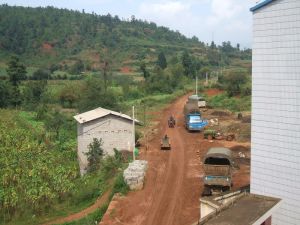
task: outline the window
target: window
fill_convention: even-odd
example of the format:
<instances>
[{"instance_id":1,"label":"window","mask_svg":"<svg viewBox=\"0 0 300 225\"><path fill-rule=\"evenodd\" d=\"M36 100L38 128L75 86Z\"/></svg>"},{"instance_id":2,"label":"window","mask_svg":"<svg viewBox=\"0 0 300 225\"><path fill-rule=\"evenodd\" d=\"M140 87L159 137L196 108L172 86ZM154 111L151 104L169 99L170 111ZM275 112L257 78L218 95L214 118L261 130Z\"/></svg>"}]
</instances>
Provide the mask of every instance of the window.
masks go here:
<instances>
[{"instance_id":1,"label":"window","mask_svg":"<svg viewBox=\"0 0 300 225\"><path fill-rule=\"evenodd\" d=\"M202 122L201 118L199 117L201 116L190 116L190 123L198 123Z\"/></svg>"}]
</instances>

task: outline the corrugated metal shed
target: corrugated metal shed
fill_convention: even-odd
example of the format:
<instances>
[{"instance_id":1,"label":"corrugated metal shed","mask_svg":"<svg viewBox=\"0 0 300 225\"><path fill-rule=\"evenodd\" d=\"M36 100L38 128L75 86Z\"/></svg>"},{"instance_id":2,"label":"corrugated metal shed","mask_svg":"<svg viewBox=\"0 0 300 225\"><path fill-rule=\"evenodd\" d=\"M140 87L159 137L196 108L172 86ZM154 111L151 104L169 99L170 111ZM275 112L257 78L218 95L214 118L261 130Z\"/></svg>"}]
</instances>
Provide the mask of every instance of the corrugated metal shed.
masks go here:
<instances>
[{"instance_id":1,"label":"corrugated metal shed","mask_svg":"<svg viewBox=\"0 0 300 225\"><path fill-rule=\"evenodd\" d=\"M79 114L75 116L74 117L77 122L81 124L94 120L99 118L104 117L111 114L112 115L113 115L127 119L132 121L132 118L129 116L125 114L120 113L106 109L100 107L93 110L85 112L86 113ZM137 123L139 123L139 121L137 120L134 121Z\"/></svg>"}]
</instances>

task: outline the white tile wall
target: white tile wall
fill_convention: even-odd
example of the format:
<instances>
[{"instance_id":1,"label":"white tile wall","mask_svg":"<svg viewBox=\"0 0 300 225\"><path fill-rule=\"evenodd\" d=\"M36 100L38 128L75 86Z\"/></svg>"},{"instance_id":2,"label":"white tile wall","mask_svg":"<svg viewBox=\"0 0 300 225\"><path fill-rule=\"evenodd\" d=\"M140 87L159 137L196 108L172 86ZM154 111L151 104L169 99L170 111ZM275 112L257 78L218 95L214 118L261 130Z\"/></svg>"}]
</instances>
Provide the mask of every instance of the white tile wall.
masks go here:
<instances>
[{"instance_id":1,"label":"white tile wall","mask_svg":"<svg viewBox=\"0 0 300 225\"><path fill-rule=\"evenodd\" d=\"M273 217L273 224L278 225L300 225L300 0L277 0L272 3L258 10L253 13L253 72L252 89L253 93L252 100L252 135L251 184L251 192L254 193L278 197L283 199L283 204Z\"/></svg>"},{"instance_id":2,"label":"white tile wall","mask_svg":"<svg viewBox=\"0 0 300 225\"><path fill-rule=\"evenodd\" d=\"M102 139L103 145L104 154L109 155L113 155L114 153L113 149L115 148L119 150L129 150L133 144L132 131L132 122L123 118L112 115L110 115L82 124L78 124L77 128L78 154L80 169L81 173L84 173L86 168L88 164L86 153L88 152L88 145L93 142L93 138Z\"/></svg>"}]
</instances>

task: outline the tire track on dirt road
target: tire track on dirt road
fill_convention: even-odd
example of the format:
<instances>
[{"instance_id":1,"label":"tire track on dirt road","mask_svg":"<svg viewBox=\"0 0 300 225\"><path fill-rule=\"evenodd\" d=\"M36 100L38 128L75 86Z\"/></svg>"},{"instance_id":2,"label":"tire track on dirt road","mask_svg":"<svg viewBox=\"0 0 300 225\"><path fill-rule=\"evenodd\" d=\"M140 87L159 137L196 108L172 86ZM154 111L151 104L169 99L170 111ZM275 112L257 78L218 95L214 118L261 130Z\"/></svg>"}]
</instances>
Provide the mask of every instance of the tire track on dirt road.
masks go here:
<instances>
[{"instance_id":1,"label":"tire track on dirt road","mask_svg":"<svg viewBox=\"0 0 300 225\"><path fill-rule=\"evenodd\" d=\"M186 143L179 130L184 130L183 123L183 107L187 99L188 94L176 100L173 104L161 112L157 112L162 116L158 117L159 122L155 130L157 131L149 142L149 149L141 152L140 158L148 161L149 165L146 177L145 185L143 190L129 193L126 197L117 198L112 207L108 211L104 217L101 224L112 225L179 225L175 215L181 213L183 199L182 195L184 183L185 168L185 153L184 148ZM172 150L168 151L164 151L160 150L160 139L167 133L170 138ZM167 121L171 114L175 117L177 124L175 128L168 128Z\"/></svg>"},{"instance_id":2,"label":"tire track on dirt road","mask_svg":"<svg viewBox=\"0 0 300 225\"><path fill-rule=\"evenodd\" d=\"M169 158L167 164L166 173L160 177L161 181L165 183L162 190L157 190L158 194L151 205L148 216L143 224L148 225L174 225L174 214L176 214L176 210L180 204L180 200L179 196L182 191L183 180L184 176L184 141L180 135L177 128L169 128L165 127L163 130L163 133L167 133L170 138L171 144L171 148L170 152L167 152ZM181 106L182 101L177 102L175 107L168 111L170 115L174 115L176 121L180 121L181 112L179 113L176 109Z\"/></svg>"}]
</instances>

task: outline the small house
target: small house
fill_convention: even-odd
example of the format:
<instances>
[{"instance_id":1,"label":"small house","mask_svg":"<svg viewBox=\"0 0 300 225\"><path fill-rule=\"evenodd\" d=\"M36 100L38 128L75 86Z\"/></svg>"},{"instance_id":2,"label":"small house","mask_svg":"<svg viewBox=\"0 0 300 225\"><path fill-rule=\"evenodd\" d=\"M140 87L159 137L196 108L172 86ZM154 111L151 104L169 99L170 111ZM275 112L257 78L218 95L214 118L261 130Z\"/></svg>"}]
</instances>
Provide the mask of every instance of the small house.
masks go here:
<instances>
[{"instance_id":1,"label":"small house","mask_svg":"<svg viewBox=\"0 0 300 225\"><path fill-rule=\"evenodd\" d=\"M101 138L103 142L104 155L114 155L114 149L121 150L130 150L133 145L133 132L132 119L130 116L120 113L109 110L100 107L93 110L74 116L74 117L77 122L77 131L78 153L78 158L80 167L80 171L81 175L85 174L88 164L86 153L88 152L88 145L93 142L94 138L100 139Z\"/></svg>"}]
</instances>

